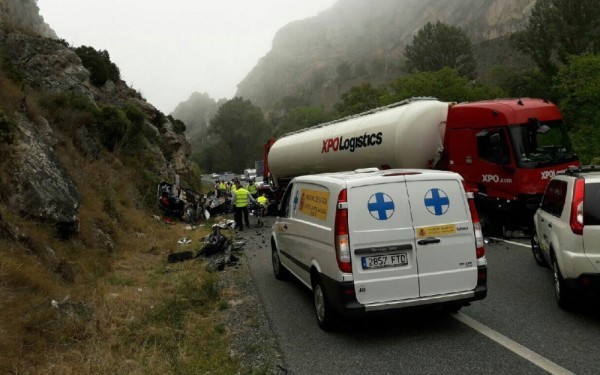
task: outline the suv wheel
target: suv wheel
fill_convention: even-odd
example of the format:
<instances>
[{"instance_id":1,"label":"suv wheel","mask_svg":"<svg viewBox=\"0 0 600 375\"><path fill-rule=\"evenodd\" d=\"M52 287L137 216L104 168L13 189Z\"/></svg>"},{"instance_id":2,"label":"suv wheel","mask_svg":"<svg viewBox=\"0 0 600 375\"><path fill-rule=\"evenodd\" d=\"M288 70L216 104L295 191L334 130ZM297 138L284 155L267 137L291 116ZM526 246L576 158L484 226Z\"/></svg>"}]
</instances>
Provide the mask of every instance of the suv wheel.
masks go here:
<instances>
[{"instance_id":1,"label":"suv wheel","mask_svg":"<svg viewBox=\"0 0 600 375\"><path fill-rule=\"evenodd\" d=\"M553 257L552 263L554 282L555 295L558 303L561 308L566 310L570 310L572 302L572 298L571 293L566 286L556 259Z\"/></svg>"},{"instance_id":2,"label":"suv wheel","mask_svg":"<svg viewBox=\"0 0 600 375\"><path fill-rule=\"evenodd\" d=\"M538 265L544 267L548 267L548 263L546 261L541 251L539 244L539 239L537 235L537 233L534 233L531 239L531 249L535 260Z\"/></svg>"},{"instance_id":3,"label":"suv wheel","mask_svg":"<svg viewBox=\"0 0 600 375\"><path fill-rule=\"evenodd\" d=\"M314 281L313 290L313 294L315 313L319 327L325 331L329 331L333 329L335 317L335 311L331 307L327 298L325 294L323 286L319 278Z\"/></svg>"}]
</instances>

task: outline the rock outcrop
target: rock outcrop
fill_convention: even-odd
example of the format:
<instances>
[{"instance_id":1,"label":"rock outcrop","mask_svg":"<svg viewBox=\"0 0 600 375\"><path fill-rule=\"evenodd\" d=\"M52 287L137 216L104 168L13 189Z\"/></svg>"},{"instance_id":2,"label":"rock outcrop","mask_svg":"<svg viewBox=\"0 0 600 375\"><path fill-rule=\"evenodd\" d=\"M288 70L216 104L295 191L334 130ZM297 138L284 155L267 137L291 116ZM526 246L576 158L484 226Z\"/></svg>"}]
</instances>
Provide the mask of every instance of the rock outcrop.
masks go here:
<instances>
[{"instance_id":1,"label":"rock outcrop","mask_svg":"<svg viewBox=\"0 0 600 375\"><path fill-rule=\"evenodd\" d=\"M33 123L23 115L17 115L18 138L19 142L12 157L12 189L8 199L10 206L22 215L55 224L59 234L63 237L67 237L78 230L79 214L79 206L81 199L81 195L76 185L54 151L53 146L56 142L50 129ZM41 123L45 120L40 119Z\"/></svg>"}]
</instances>

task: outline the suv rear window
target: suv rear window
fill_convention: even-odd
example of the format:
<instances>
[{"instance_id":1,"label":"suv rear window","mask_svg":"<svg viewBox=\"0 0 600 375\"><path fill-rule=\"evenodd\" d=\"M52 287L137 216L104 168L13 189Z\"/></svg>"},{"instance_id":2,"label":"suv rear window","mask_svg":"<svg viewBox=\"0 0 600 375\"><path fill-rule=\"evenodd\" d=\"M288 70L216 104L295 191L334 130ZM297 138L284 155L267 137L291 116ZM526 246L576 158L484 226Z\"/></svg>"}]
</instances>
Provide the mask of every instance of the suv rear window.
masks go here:
<instances>
[{"instance_id":1,"label":"suv rear window","mask_svg":"<svg viewBox=\"0 0 600 375\"><path fill-rule=\"evenodd\" d=\"M567 189L567 182L560 180L553 180L549 183L544 195L541 207L543 210L555 216L560 217L564 206Z\"/></svg>"},{"instance_id":2,"label":"suv rear window","mask_svg":"<svg viewBox=\"0 0 600 375\"><path fill-rule=\"evenodd\" d=\"M600 183L587 183L585 186L584 209L584 221L585 225L600 225Z\"/></svg>"}]
</instances>

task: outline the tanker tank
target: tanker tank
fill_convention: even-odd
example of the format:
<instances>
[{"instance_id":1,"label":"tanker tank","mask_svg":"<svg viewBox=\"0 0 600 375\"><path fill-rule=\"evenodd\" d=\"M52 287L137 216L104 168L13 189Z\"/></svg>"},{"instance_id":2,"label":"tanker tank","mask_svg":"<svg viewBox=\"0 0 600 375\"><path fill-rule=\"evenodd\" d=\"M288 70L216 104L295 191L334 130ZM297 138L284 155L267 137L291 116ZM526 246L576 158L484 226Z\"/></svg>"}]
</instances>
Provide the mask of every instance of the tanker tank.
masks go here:
<instances>
[{"instance_id":1,"label":"tanker tank","mask_svg":"<svg viewBox=\"0 0 600 375\"><path fill-rule=\"evenodd\" d=\"M371 167L386 168L428 168L435 164L440 157L443 147L446 120L450 103L443 102L433 99L410 99L398 103L353 116L287 134L275 141L268 154L268 163L273 181L277 185L296 176L309 174L340 171Z\"/></svg>"}]
</instances>

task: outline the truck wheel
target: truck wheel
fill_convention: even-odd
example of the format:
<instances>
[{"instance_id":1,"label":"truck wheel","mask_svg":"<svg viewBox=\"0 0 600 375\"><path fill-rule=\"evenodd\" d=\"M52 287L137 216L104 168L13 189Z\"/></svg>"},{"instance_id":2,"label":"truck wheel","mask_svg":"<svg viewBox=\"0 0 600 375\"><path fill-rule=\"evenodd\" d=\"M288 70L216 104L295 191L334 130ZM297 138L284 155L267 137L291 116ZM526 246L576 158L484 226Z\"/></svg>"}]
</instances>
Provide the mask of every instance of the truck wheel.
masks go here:
<instances>
[{"instance_id":1,"label":"truck wheel","mask_svg":"<svg viewBox=\"0 0 600 375\"><path fill-rule=\"evenodd\" d=\"M563 309L569 311L572 309L572 303L573 301L571 292L565 284L557 262L556 258L553 258L552 261L554 281L554 286L556 299L559 306Z\"/></svg>"},{"instance_id":2,"label":"truck wheel","mask_svg":"<svg viewBox=\"0 0 600 375\"><path fill-rule=\"evenodd\" d=\"M276 279L281 280L286 280L288 277L288 270L281 264L278 252L275 246L273 246L272 251L272 263L274 275L275 275Z\"/></svg>"},{"instance_id":3,"label":"truck wheel","mask_svg":"<svg viewBox=\"0 0 600 375\"><path fill-rule=\"evenodd\" d=\"M548 267L548 264L545 259L541 251L539 244L539 239L537 235L537 233L534 233L531 239L531 247L533 255L535 260L538 265L544 267Z\"/></svg>"},{"instance_id":4,"label":"truck wheel","mask_svg":"<svg viewBox=\"0 0 600 375\"><path fill-rule=\"evenodd\" d=\"M336 316L335 311L331 308L325 293L322 283L318 277L313 282L313 292L315 313L319 327L325 331L331 331L334 327L334 323Z\"/></svg>"}]
</instances>

